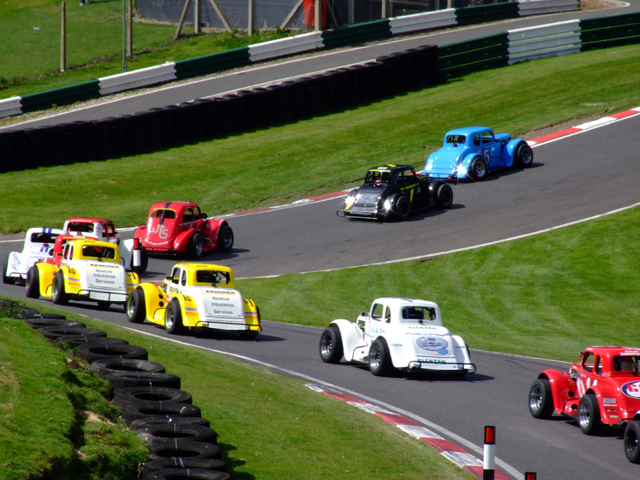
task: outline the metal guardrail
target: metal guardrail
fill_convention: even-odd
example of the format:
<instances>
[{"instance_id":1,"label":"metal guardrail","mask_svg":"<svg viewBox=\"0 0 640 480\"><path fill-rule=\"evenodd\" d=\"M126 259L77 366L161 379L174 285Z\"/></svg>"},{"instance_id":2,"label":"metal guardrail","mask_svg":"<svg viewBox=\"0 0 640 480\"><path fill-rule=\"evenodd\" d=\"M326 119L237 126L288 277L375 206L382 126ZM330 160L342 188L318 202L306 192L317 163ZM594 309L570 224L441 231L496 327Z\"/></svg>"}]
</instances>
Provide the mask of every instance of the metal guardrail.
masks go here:
<instances>
[{"instance_id":1,"label":"metal guardrail","mask_svg":"<svg viewBox=\"0 0 640 480\"><path fill-rule=\"evenodd\" d=\"M428 30L457 25L455 9L447 9L437 11L403 16L389 19L391 31L392 35L397 35L409 33L417 31Z\"/></svg>"},{"instance_id":2,"label":"metal guardrail","mask_svg":"<svg viewBox=\"0 0 640 480\"><path fill-rule=\"evenodd\" d=\"M548 25L512 30L508 31L508 38L509 64L552 56L572 54L580 52L580 20L571 20Z\"/></svg>"},{"instance_id":3,"label":"metal guardrail","mask_svg":"<svg viewBox=\"0 0 640 480\"><path fill-rule=\"evenodd\" d=\"M392 36L390 25L390 21L386 19L385 19L333 29L323 31L322 36L324 47L331 48L353 43L357 43L372 40L387 38Z\"/></svg>"},{"instance_id":4,"label":"metal guardrail","mask_svg":"<svg viewBox=\"0 0 640 480\"><path fill-rule=\"evenodd\" d=\"M532 15L538 15L551 13L555 13L579 10L580 6L579 0L529 0L518 2L518 16L522 17Z\"/></svg>"},{"instance_id":5,"label":"metal guardrail","mask_svg":"<svg viewBox=\"0 0 640 480\"><path fill-rule=\"evenodd\" d=\"M0 100L0 118L7 116L18 115L22 113L21 97L11 97L11 98Z\"/></svg>"},{"instance_id":6,"label":"metal guardrail","mask_svg":"<svg viewBox=\"0 0 640 480\"><path fill-rule=\"evenodd\" d=\"M277 40L249 46L250 62L255 62L310 51L324 47L322 36L321 32L315 32Z\"/></svg>"},{"instance_id":7,"label":"metal guardrail","mask_svg":"<svg viewBox=\"0 0 640 480\"><path fill-rule=\"evenodd\" d=\"M163 83L170 81L176 80L176 74L175 63L169 62L165 64L146 68L102 78L99 79L100 91L100 95L106 95L132 89Z\"/></svg>"}]
</instances>

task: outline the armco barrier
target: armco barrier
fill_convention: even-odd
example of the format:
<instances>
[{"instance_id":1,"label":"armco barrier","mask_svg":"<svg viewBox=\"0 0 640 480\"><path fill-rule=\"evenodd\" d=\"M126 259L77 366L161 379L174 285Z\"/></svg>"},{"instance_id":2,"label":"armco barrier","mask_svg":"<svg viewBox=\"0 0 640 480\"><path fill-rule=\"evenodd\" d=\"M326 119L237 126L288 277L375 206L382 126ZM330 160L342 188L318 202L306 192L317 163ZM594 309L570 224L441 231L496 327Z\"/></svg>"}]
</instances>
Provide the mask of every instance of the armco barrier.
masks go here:
<instances>
[{"instance_id":1,"label":"armco barrier","mask_svg":"<svg viewBox=\"0 0 640 480\"><path fill-rule=\"evenodd\" d=\"M106 95L127 90L171 81L176 79L176 74L175 63L169 62L165 64L119 74L99 79L100 85L100 95Z\"/></svg>"},{"instance_id":2,"label":"armco barrier","mask_svg":"<svg viewBox=\"0 0 640 480\"><path fill-rule=\"evenodd\" d=\"M518 16L522 17L532 15L538 15L551 13L555 13L579 10L580 6L579 0L530 0L526 1L518 1Z\"/></svg>"},{"instance_id":3,"label":"armco barrier","mask_svg":"<svg viewBox=\"0 0 640 480\"><path fill-rule=\"evenodd\" d=\"M323 43L326 48L331 48L351 43L356 43L391 37L390 23L388 19L384 19L360 24L323 31L322 34Z\"/></svg>"},{"instance_id":4,"label":"armco barrier","mask_svg":"<svg viewBox=\"0 0 640 480\"><path fill-rule=\"evenodd\" d=\"M392 35L398 35L417 31L434 29L457 25L455 9L446 9L437 11L403 16L389 19L390 27Z\"/></svg>"},{"instance_id":5,"label":"armco barrier","mask_svg":"<svg viewBox=\"0 0 640 480\"><path fill-rule=\"evenodd\" d=\"M501 3L468 7L456 9L456 19L458 25L465 25L481 23L513 18L518 18L518 3L513 2Z\"/></svg>"},{"instance_id":6,"label":"armco barrier","mask_svg":"<svg viewBox=\"0 0 640 480\"><path fill-rule=\"evenodd\" d=\"M21 104L21 97L11 97L11 98L0 100L0 118L7 116L18 115L22 113Z\"/></svg>"},{"instance_id":7,"label":"armco barrier","mask_svg":"<svg viewBox=\"0 0 640 480\"><path fill-rule=\"evenodd\" d=\"M580 49L580 20L571 20L548 25L519 29L508 31L508 38L509 64L552 56L557 56L578 53Z\"/></svg>"},{"instance_id":8,"label":"armco barrier","mask_svg":"<svg viewBox=\"0 0 640 480\"><path fill-rule=\"evenodd\" d=\"M439 63L442 80L456 76L491 68L496 68L508 65L508 33L501 33L477 39L443 46L438 48Z\"/></svg>"},{"instance_id":9,"label":"armco barrier","mask_svg":"<svg viewBox=\"0 0 640 480\"><path fill-rule=\"evenodd\" d=\"M322 48L324 47L321 32L315 32L277 40L249 46L250 61L255 62L290 55Z\"/></svg>"},{"instance_id":10,"label":"armco barrier","mask_svg":"<svg viewBox=\"0 0 640 480\"><path fill-rule=\"evenodd\" d=\"M249 50L248 46L235 49L181 61L175 62L176 78L180 79L209 74L223 70L245 66L251 64Z\"/></svg>"},{"instance_id":11,"label":"armco barrier","mask_svg":"<svg viewBox=\"0 0 640 480\"><path fill-rule=\"evenodd\" d=\"M581 35L582 51L625 45L640 43L640 13L633 13L603 18L582 20L580 23Z\"/></svg>"},{"instance_id":12,"label":"armco barrier","mask_svg":"<svg viewBox=\"0 0 640 480\"><path fill-rule=\"evenodd\" d=\"M52 108L55 105L64 105L100 97L99 84L98 79L78 84L38 93L21 96L22 113L26 113L39 110Z\"/></svg>"}]
</instances>

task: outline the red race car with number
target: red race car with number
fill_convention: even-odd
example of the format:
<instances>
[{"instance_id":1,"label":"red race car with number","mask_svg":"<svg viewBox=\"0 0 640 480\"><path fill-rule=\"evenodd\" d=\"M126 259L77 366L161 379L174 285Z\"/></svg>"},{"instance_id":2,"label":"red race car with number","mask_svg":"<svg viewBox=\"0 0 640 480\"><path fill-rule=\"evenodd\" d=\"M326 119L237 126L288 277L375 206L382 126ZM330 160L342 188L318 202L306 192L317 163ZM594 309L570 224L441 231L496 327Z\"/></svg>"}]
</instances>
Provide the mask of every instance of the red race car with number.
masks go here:
<instances>
[{"instance_id":1,"label":"red race car with number","mask_svg":"<svg viewBox=\"0 0 640 480\"><path fill-rule=\"evenodd\" d=\"M147 224L136 229L134 238L139 238L143 247L150 253L155 254L185 255L191 258L200 258L204 252L215 250L228 251L232 248L234 241L233 231L224 219L208 219L207 215L201 211L197 203L193 202L168 202L155 204L150 208Z\"/></svg>"},{"instance_id":2,"label":"red race car with number","mask_svg":"<svg viewBox=\"0 0 640 480\"><path fill-rule=\"evenodd\" d=\"M588 435L594 435L600 432L606 425L614 427L625 427L624 438L624 449L628 460L634 463L640 463L640 449L638 443L640 436L640 348L613 346L592 346L582 351L580 362L572 364L568 372L563 372L553 369L544 370L530 388L528 402L531 415L536 418L550 418L554 412L576 419L582 432Z\"/></svg>"}]
</instances>

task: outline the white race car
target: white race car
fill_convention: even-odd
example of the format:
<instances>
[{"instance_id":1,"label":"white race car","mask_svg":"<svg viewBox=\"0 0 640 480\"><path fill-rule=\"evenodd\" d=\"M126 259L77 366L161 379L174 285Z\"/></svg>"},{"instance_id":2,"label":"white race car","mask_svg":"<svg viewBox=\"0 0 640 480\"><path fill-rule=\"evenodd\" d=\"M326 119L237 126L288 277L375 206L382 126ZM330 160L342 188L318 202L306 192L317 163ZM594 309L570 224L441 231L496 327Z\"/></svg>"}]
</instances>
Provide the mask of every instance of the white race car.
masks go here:
<instances>
[{"instance_id":1,"label":"white race car","mask_svg":"<svg viewBox=\"0 0 640 480\"><path fill-rule=\"evenodd\" d=\"M476 371L475 365L471 363L469 351L463 339L456 335L451 335L448 329L442 326L442 318L438 305L432 302L417 299L395 298L380 298L373 301L369 314L363 312L355 323L342 319L334 320L322 333L319 345L320 358L326 363L338 363L343 358L349 362L368 364L371 374L382 375L389 373L392 368L413 371L427 370L447 373L453 376L460 377Z\"/></svg>"},{"instance_id":2,"label":"white race car","mask_svg":"<svg viewBox=\"0 0 640 480\"><path fill-rule=\"evenodd\" d=\"M54 246L55 238L59 235L67 234L65 230L49 228L32 228L27 231L22 252L10 252L6 260L2 265L3 283L7 284L22 283L26 281L28 271L37 261L44 260L50 256L50 251Z\"/></svg>"}]
</instances>

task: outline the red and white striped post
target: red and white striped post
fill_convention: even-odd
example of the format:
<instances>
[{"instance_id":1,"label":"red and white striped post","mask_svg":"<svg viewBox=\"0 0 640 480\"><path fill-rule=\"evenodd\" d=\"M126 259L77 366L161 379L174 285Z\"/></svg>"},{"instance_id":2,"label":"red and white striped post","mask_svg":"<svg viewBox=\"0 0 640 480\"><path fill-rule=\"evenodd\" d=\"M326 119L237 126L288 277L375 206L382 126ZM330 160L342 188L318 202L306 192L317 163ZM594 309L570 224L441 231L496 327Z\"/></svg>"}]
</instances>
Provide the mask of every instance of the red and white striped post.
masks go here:
<instances>
[{"instance_id":1,"label":"red and white striped post","mask_svg":"<svg viewBox=\"0 0 640 480\"><path fill-rule=\"evenodd\" d=\"M483 464L483 480L494 480L495 474L495 426L485 426L484 433L484 441Z\"/></svg>"},{"instance_id":2,"label":"red and white striped post","mask_svg":"<svg viewBox=\"0 0 640 480\"><path fill-rule=\"evenodd\" d=\"M525 480L536 480L537 476L536 472L525 472Z\"/></svg>"},{"instance_id":3,"label":"red and white striped post","mask_svg":"<svg viewBox=\"0 0 640 480\"><path fill-rule=\"evenodd\" d=\"M140 274L141 260L141 254L140 249L141 245L140 242L140 238L134 238L133 253L132 251L133 257L133 271L138 274Z\"/></svg>"}]
</instances>

